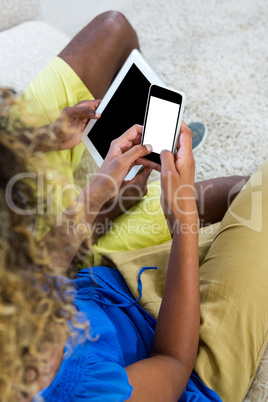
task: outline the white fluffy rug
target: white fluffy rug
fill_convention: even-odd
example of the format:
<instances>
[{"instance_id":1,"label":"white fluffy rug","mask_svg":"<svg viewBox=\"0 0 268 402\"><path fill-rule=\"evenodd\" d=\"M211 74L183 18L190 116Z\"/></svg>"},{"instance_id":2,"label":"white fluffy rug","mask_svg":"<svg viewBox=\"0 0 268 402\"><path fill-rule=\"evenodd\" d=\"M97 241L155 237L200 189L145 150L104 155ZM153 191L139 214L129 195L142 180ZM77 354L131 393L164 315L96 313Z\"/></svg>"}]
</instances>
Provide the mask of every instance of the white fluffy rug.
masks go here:
<instances>
[{"instance_id":1,"label":"white fluffy rug","mask_svg":"<svg viewBox=\"0 0 268 402\"><path fill-rule=\"evenodd\" d=\"M123 10L137 31L143 54L168 85L185 92L187 99L184 118L186 122L202 120L207 126L209 135L205 145L195 154L196 162L196 180L224 175L239 174L250 174L256 170L268 156L268 40L268 8L265 0L194 0L190 1L178 0L137 0Z\"/></svg>"},{"instance_id":2,"label":"white fluffy rug","mask_svg":"<svg viewBox=\"0 0 268 402\"><path fill-rule=\"evenodd\" d=\"M268 156L268 12L267 2L263 0L194 0L190 1L180 0L136 0L126 2L122 10L134 26L138 34L143 54L168 85L185 92L187 99L184 121L203 121L208 127L208 138L204 146L196 152L196 180L226 175L241 174L249 175L254 172ZM266 351L253 384L245 401L268 401L268 348Z\"/></svg>"}]
</instances>

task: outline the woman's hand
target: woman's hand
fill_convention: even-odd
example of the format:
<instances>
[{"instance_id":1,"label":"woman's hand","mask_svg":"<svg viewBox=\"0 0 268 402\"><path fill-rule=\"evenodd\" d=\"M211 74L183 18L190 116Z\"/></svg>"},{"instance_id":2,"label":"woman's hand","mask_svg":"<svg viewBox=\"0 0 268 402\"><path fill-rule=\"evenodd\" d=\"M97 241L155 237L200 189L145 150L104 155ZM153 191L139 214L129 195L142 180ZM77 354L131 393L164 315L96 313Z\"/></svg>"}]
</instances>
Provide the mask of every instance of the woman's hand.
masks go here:
<instances>
[{"instance_id":1,"label":"woman's hand","mask_svg":"<svg viewBox=\"0 0 268 402\"><path fill-rule=\"evenodd\" d=\"M109 200L117 194L122 184L125 177L131 168L136 164L142 164L150 169L155 168L159 169L158 165L144 158L143 157L149 154L152 150L151 145L140 145L143 127L139 125L135 125L118 138L112 142L108 153L102 165L90 183L91 193L92 195L94 190L94 196L98 201L100 208Z\"/></svg>"},{"instance_id":2,"label":"woman's hand","mask_svg":"<svg viewBox=\"0 0 268 402\"><path fill-rule=\"evenodd\" d=\"M137 201L137 197L141 196L141 192L146 192L146 183L150 172L149 168L155 166L151 162L141 158L151 152L152 146L140 145L142 130L142 126L134 126L120 137L112 142L108 153L100 169L92 179L78 195L73 203L65 210L65 214L72 217L72 221L76 222L87 229L89 225L93 226L93 222L102 224L105 217L99 213L104 204L115 196L121 188L125 196L131 197L132 201L120 198L118 199L119 204L115 203L114 209L110 210L111 216L119 215L122 209L131 207L130 202ZM77 231L74 237L72 231L65 231L66 227L58 226L58 235L61 239L61 248L64 252L57 252L53 257L56 265L61 267L62 271L66 272L79 247L88 234L87 230ZM147 167L138 176L123 186L128 187L127 192L122 188L123 181L130 168L136 164L142 164Z\"/></svg>"},{"instance_id":3,"label":"woman's hand","mask_svg":"<svg viewBox=\"0 0 268 402\"><path fill-rule=\"evenodd\" d=\"M52 127L57 136L58 141L60 150L66 150L71 148L80 143L83 131L86 125L90 119L98 119L102 116L94 110L100 105L101 100L86 100L78 103L72 107L68 107L64 108L60 116L52 125Z\"/></svg>"},{"instance_id":4,"label":"woman's hand","mask_svg":"<svg viewBox=\"0 0 268 402\"><path fill-rule=\"evenodd\" d=\"M192 151L192 132L183 121L182 123L179 141L178 150L174 157L172 153L168 151L162 151L160 156L161 158L161 203L164 213L169 225L170 229L174 228L175 224L180 222L183 223L193 219L197 219L197 208L195 198L194 182L195 170L195 163Z\"/></svg>"}]
</instances>

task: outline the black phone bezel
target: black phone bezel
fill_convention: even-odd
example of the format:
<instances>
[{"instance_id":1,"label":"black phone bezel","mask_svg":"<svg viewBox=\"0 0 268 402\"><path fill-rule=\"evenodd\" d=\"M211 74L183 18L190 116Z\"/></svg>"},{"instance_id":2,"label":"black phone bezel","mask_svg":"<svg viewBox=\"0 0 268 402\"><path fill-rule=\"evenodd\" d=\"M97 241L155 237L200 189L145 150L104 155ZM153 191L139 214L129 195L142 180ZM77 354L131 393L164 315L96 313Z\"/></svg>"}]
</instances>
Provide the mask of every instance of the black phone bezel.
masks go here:
<instances>
[{"instance_id":1,"label":"black phone bezel","mask_svg":"<svg viewBox=\"0 0 268 402\"><path fill-rule=\"evenodd\" d=\"M183 99L181 94L170 89L166 88L154 84L150 86L148 94L146 110L145 114L143 127L142 144L144 144L144 135L145 135L147 119L149 110L150 100L152 96L175 103L180 105L179 114L178 112L177 120L176 129L175 129L173 141L172 148L173 149L175 139L177 130L177 126L179 121L179 117L181 112L181 107ZM160 155L159 153L156 153L152 151L151 153L145 156L145 158L156 163L161 164Z\"/></svg>"}]
</instances>

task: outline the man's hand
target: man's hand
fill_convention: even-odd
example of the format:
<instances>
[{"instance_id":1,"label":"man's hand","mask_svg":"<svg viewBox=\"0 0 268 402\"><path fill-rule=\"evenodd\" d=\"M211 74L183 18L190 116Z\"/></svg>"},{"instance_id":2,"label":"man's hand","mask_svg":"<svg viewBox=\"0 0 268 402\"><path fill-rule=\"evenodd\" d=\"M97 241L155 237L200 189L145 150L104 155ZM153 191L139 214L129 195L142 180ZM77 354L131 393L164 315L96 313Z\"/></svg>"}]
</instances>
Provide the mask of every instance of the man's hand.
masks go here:
<instances>
[{"instance_id":1,"label":"man's hand","mask_svg":"<svg viewBox=\"0 0 268 402\"><path fill-rule=\"evenodd\" d=\"M60 116L52 125L53 130L56 134L59 144L59 150L66 150L71 148L80 143L83 131L86 125L90 119L98 119L102 116L97 112L95 111L99 104L100 104L101 100L86 100L78 103L72 107L68 107L64 108Z\"/></svg>"}]
</instances>

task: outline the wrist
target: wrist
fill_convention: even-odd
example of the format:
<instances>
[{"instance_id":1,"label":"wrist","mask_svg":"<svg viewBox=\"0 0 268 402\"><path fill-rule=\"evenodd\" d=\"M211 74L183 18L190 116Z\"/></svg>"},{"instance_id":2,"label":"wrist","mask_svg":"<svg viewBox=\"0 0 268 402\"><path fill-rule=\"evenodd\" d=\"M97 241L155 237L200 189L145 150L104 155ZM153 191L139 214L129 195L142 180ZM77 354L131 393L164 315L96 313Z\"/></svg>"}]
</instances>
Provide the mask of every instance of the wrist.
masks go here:
<instances>
[{"instance_id":1,"label":"wrist","mask_svg":"<svg viewBox=\"0 0 268 402\"><path fill-rule=\"evenodd\" d=\"M176 232L177 233L194 233L199 231L199 218L197 208L195 202L191 207L188 205L187 209L178 209L176 208L171 210L169 214L165 213L165 215L170 231L172 235Z\"/></svg>"},{"instance_id":2,"label":"wrist","mask_svg":"<svg viewBox=\"0 0 268 402\"><path fill-rule=\"evenodd\" d=\"M83 189L81 195L80 193L80 198L83 202L85 207L86 219L91 221L92 224L94 220L97 215L109 199L106 195L102 188L101 183L97 183L99 182L94 177Z\"/></svg>"},{"instance_id":3,"label":"wrist","mask_svg":"<svg viewBox=\"0 0 268 402\"><path fill-rule=\"evenodd\" d=\"M197 213L195 216L193 216L181 219L175 219L173 220L173 224L172 233L174 238L175 234L181 235L182 234L187 235L191 234L194 235L198 235L199 231L199 221Z\"/></svg>"},{"instance_id":4,"label":"wrist","mask_svg":"<svg viewBox=\"0 0 268 402\"><path fill-rule=\"evenodd\" d=\"M198 221L199 218L198 213L197 207L195 202L191 205L188 204L186 208L177 209L177 208L172 210L171 213L172 219L180 224L187 223L192 223Z\"/></svg>"}]
</instances>

